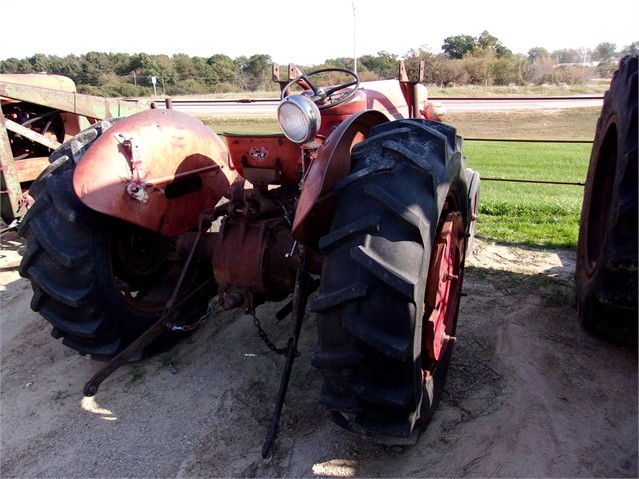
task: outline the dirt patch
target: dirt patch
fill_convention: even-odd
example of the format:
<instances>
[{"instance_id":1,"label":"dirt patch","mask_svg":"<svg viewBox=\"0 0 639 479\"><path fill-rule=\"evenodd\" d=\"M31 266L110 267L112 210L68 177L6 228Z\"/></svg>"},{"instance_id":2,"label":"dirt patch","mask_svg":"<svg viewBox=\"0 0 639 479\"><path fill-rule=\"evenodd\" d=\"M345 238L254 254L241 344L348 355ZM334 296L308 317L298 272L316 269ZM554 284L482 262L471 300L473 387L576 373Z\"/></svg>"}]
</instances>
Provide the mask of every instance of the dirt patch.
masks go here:
<instances>
[{"instance_id":1,"label":"dirt patch","mask_svg":"<svg viewBox=\"0 0 639 479\"><path fill-rule=\"evenodd\" d=\"M0 419L1 447L0 477L329 477L340 476L373 477L593 477L637 477L637 349L615 345L584 333L578 324L573 297L574 251L537 250L475 242L475 257L468 260L456 343L447 388L433 421L414 447L382 447L341 431L317 402L321 385L320 373L309 365L316 341L316 317L310 312L302 331L300 348L272 457L262 461L260 453L270 422L284 359L271 353L259 337L250 317L237 312L216 312L199 332L177 345L171 352L124 366L103 384L95 399L83 398L82 385L102 365L72 352L51 337L49 324L29 309L31 290L28 282L18 276L17 267L24 246L16 235L5 235L0 255L1 333ZM280 304L258 307L258 315L271 338L280 346L286 336L287 324L273 319Z\"/></svg>"}]
</instances>

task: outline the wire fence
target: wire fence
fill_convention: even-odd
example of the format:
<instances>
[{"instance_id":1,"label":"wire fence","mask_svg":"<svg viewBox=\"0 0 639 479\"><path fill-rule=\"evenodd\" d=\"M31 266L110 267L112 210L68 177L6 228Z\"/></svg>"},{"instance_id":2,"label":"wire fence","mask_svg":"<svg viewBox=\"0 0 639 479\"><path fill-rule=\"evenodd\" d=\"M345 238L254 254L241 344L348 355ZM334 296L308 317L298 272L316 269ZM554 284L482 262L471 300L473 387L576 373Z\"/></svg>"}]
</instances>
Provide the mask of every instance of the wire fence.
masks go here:
<instances>
[{"instance_id":1,"label":"wire fence","mask_svg":"<svg viewBox=\"0 0 639 479\"><path fill-rule=\"evenodd\" d=\"M472 98L450 97L430 98L430 100L457 102L465 101L492 102L500 102L513 101L525 103L530 102L549 102L553 104L560 101L568 101L566 102L589 100L599 102L603 101L603 96L587 96L537 97L482 97ZM279 99L264 98L238 99L202 99L172 99L173 107L188 109L193 107L210 108L214 110L221 107L236 104L260 104L266 106L279 104ZM531 139L463 137L465 142L533 143L580 144L592 144L594 140L554 139ZM555 181L512 178L482 177L483 181L526 183L550 185L585 186L584 182Z\"/></svg>"},{"instance_id":2,"label":"wire fence","mask_svg":"<svg viewBox=\"0 0 639 479\"><path fill-rule=\"evenodd\" d=\"M578 144L592 144L594 140L570 140L552 139L548 140L540 139L506 139L484 138L464 138L464 141L489 142L504 142L527 143L543 143ZM585 186L585 182L569 182L559 181L537 180L506 178L482 177L482 181L508 182L541 184L548 185L552 185Z\"/></svg>"}]
</instances>

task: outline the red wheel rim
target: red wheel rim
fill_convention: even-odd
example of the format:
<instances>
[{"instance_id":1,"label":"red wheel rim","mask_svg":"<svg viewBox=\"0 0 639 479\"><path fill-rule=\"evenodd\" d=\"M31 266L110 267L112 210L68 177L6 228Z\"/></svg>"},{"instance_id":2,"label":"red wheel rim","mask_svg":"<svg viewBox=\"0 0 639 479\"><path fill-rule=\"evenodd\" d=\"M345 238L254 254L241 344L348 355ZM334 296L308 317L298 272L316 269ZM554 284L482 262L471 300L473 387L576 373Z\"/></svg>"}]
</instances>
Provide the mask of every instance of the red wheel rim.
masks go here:
<instances>
[{"instance_id":1,"label":"red wheel rim","mask_svg":"<svg viewBox=\"0 0 639 479\"><path fill-rule=\"evenodd\" d=\"M463 216L458 212L451 212L447 216L437 237L432 251L426 293L424 313L424 348L431 360L440 360L453 337L461 287L461 266L463 262L465 235Z\"/></svg>"}]
</instances>

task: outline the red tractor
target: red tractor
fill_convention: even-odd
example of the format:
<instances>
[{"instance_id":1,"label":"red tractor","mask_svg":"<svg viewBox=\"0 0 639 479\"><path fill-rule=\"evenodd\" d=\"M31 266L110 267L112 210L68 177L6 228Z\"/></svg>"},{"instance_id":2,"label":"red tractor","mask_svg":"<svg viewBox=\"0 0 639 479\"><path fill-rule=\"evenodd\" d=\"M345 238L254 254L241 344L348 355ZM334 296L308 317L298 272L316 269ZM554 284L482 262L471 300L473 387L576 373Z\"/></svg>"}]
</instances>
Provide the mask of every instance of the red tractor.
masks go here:
<instances>
[{"instance_id":1,"label":"red tractor","mask_svg":"<svg viewBox=\"0 0 639 479\"><path fill-rule=\"evenodd\" d=\"M109 362L85 385L85 395L94 395L102 381L125 361L167 346L202 323L212 307L241 308L252 315L261 336L271 348L288 356L271 429L262 454L266 455L275 437L307 302L314 289L320 289L309 308L319 315L319 342L311 362L325 377L320 400L331 412L335 422L350 431L382 443L413 443L431 416L441 396L453 347L467 246L474 233L479 191L479 174L469 169L461 151L462 141L452 126L427 118L426 88L418 81L408 81L402 64L399 81L361 82L353 72L330 68L302 74L291 64L288 81L280 81L282 93L277 115L283 134L253 135L224 134L222 139L198 119L170 109L152 109L121 119L100 121L62 145L50 156L50 164L29 190L35 200L18 229L28 244L19 272L31 281L34 293L31 306L53 325L52 335L79 352ZM290 336L285 348L278 350L264 332L255 312L260 303L291 299L277 316L290 316ZM290 94L297 84L302 92Z\"/></svg>"}]
</instances>

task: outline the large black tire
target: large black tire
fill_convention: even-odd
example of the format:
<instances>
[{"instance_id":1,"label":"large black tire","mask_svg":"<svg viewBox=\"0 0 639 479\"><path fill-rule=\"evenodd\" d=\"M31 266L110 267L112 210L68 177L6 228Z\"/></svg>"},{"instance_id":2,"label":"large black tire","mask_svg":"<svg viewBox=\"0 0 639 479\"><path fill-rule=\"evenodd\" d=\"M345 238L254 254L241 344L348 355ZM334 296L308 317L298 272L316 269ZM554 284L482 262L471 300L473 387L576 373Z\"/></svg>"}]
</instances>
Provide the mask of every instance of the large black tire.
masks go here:
<instances>
[{"instance_id":1,"label":"large black tire","mask_svg":"<svg viewBox=\"0 0 639 479\"><path fill-rule=\"evenodd\" d=\"M578 314L586 329L609 338L637 344L637 323L638 209L637 201L638 189L638 138L637 56L627 56L621 62L619 68L613 76L610 87L605 96L601 114L598 120L585 188L579 233L575 281Z\"/></svg>"},{"instance_id":2,"label":"large black tire","mask_svg":"<svg viewBox=\"0 0 639 479\"><path fill-rule=\"evenodd\" d=\"M170 241L146 230L91 210L79 201L73 189L72 178L77 163L91 144L117 120L105 120L94 125L64 144L50 156L51 163L31 186L30 193L36 200L19 226L19 233L26 239L27 247L19 269L21 275L30 280L34 293L30 306L53 325L52 336L63 339L63 344L95 359L106 360L114 357L158 319L171 294L181 267L166 260L166 253L171 247ZM199 297L174 314L181 324L192 322L206 310L204 299ZM145 350L145 353L168 349L179 335L166 334ZM202 281L203 272L194 271L191 277L193 283Z\"/></svg>"},{"instance_id":3,"label":"large black tire","mask_svg":"<svg viewBox=\"0 0 639 479\"><path fill-rule=\"evenodd\" d=\"M452 212L460 212L465 226L469 220L465 160L460 151L461 142L454 128L440 123L422 120L401 120L380 125L371 130L369 138L354 148L351 174L337 184L335 212L329 234L320 239L320 247L323 257L320 294L311 307L319 313L319 345L311 363L323 372L324 382L320 402L332 411L333 420L346 429L376 442L388 444L413 444L433 412L441 396L452 352L453 341L447 342L438 361L430 360L423 341L428 320L426 293L431 256L444 219ZM457 258L449 325L445 333L454 336L464 261L464 228L458 234L461 246Z\"/></svg>"}]
</instances>

